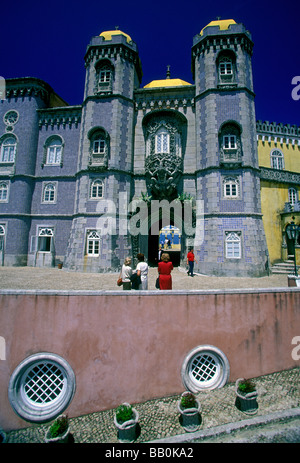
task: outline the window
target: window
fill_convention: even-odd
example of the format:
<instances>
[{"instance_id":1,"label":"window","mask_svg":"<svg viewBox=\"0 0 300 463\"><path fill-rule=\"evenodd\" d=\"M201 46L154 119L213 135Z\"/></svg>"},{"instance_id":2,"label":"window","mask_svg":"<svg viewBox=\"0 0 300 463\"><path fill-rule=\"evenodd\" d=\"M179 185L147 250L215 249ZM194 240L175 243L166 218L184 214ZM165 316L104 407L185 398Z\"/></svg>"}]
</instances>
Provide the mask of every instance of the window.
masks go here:
<instances>
[{"instance_id":1,"label":"window","mask_svg":"<svg viewBox=\"0 0 300 463\"><path fill-rule=\"evenodd\" d=\"M14 137L10 137L4 139L1 145L1 149L0 162L5 163L13 163L15 159L16 147L16 140Z\"/></svg>"},{"instance_id":2,"label":"window","mask_svg":"<svg viewBox=\"0 0 300 463\"><path fill-rule=\"evenodd\" d=\"M56 187L55 185L51 183L52 184L48 184L44 187L43 198L43 202L51 203L55 202L56 198Z\"/></svg>"},{"instance_id":3,"label":"window","mask_svg":"<svg viewBox=\"0 0 300 463\"><path fill-rule=\"evenodd\" d=\"M99 198L103 198L103 184L102 180L97 179L92 182L91 185L90 197L95 199Z\"/></svg>"},{"instance_id":4,"label":"window","mask_svg":"<svg viewBox=\"0 0 300 463\"><path fill-rule=\"evenodd\" d=\"M169 140L170 136L168 132L165 128L160 128L156 134L155 139L155 152L158 153L169 153Z\"/></svg>"},{"instance_id":5,"label":"window","mask_svg":"<svg viewBox=\"0 0 300 463\"><path fill-rule=\"evenodd\" d=\"M89 131L88 136L90 142L89 155L89 160L88 169L96 171L101 171L107 168L108 164L109 150L109 136L105 130L100 127L95 127Z\"/></svg>"},{"instance_id":6,"label":"window","mask_svg":"<svg viewBox=\"0 0 300 463\"><path fill-rule=\"evenodd\" d=\"M237 179L231 178L226 178L224 181L224 197L229 198L235 198L239 196L239 182Z\"/></svg>"},{"instance_id":7,"label":"window","mask_svg":"<svg viewBox=\"0 0 300 463\"><path fill-rule=\"evenodd\" d=\"M41 423L46 422L55 418L65 410L70 403L74 395L76 385L74 372L66 360L56 354L48 353L37 353L29 357L19 364L13 373L9 382L8 395L11 405L17 414L22 418L31 422Z\"/></svg>"},{"instance_id":8,"label":"window","mask_svg":"<svg viewBox=\"0 0 300 463\"><path fill-rule=\"evenodd\" d=\"M241 257L241 245L240 232L226 232L226 258L231 259L240 259Z\"/></svg>"},{"instance_id":9,"label":"window","mask_svg":"<svg viewBox=\"0 0 300 463\"><path fill-rule=\"evenodd\" d=\"M93 143L93 154L104 154L105 152L105 145L106 147L105 139L101 137L95 139Z\"/></svg>"},{"instance_id":10,"label":"window","mask_svg":"<svg viewBox=\"0 0 300 463\"><path fill-rule=\"evenodd\" d=\"M223 148L226 149L236 149L237 147L236 140L236 136L234 135L227 135L223 137Z\"/></svg>"},{"instance_id":11,"label":"window","mask_svg":"<svg viewBox=\"0 0 300 463\"><path fill-rule=\"evenodd\" d=\"M294 206L297 201L298 201L298 197L297 190L294 188L289 188L288 192L289 202L290 204Z\"/></svg>"},{"instance_id":12,"label":"window","mask_svg":"<svg viewBox=\"0 0 300 463\"><path fill-rule=\"evenodd\" d=\"M53 229L49 228L41 228L39 229L38 238L38 251L41 252L51 252L53 235Z\"/></svg>"},{"instance_id":13,"label":"window","mask_svg":"<svg viewBox=\"0 0 300 463\"><path fill-rule=\"evenodd\" d=\"M222 124L220 128L218 136L219 136L220 158L220 163L230 168L233 168L242 163L242 153L241 132L241 128L237 122L233 121L229 121Z\"/></svg>"},{"instance_id":14,"label":"window","mask_svg":"<svg viewBox=\"0 0 300 463\"><path fill-rule=\"evenodd\" d=\"M3 202L7 202L8 198L8 182L0 182L0 201Z\"/></svg>"},{"instance_id":15,"label":"window","mask_svg":"<svg viewBox=\"0 0 300 463\"><path fill-rule=\"evenodd\" d=\"M228 58L227 57L223 57L220 61L219 67L219 71L221 76L226 75L232 75L233 71L232 65L232 61Z\"/></svg>"},{"instance_id":16,"label":"window","mask_svg":"<svg viewBox=\"0 0 300 463\"><path fill-rule=\"evenodd\" d=\"M182 366L181 373L183 383L187 390L196 393L203 390L208 390L223 387L227 382L229 378L230 369L228 360L222 351L215 346L207 345L199 346L192 350L187 356Z\"/></svg>"},{"instance_id":17,"label":"window","mask_svg":"<svg viewBox=\"0 0 300 463\"><path fill-rule=\"evenodd\" d=\"M100 236L98 232L94 230L93 231L89 231L87 237L87 255L92 256L99 256L100 252Z\"/></svg>"},{"instance_id":18,"label":"window","mask_svg":"<svg viewBox=\"0 0 300 463\"><path fill-rule=\"evenodd\" d=\"M283 153L279 150L273 150L271 153L271 166L273 169L277 169L280 170L284 169L284 160Z\"/></svg>"},{"instance_id":19,"label":"window","mask_svg":"<svg viewBox=\"0 0 300 463\"><path fill-rule=\"evenodd\" d=\"M95 93L98 94L104 94L112 91L113 83L113 67L109 60L101 60L97 62L95 66L96 70L96 80Z\"/></svg>"},{"instance_id":20,"label":"window","mask_svg":"<svg viewBox=\"0 0 300 463\"><path fill-rule=\"evenodd\" d=\"M99 75L99 83L109 83L111 78L111 71L109 67L107 66L105 66L100 70Z\"/></svg>"},{"instance_id":21,"label":"window","mask_svg":"<svg viewBox=\"0 0 300 463\"><path fill-rule=\"evenodd\" d=\"M62 140L58 138L52 138L47 144L47 153L46 164L49 165L60 165L62 160Z\"/></svg>"},{"instance_id":22,"label":"window","mask_svg":"<svg viewBox=\"0 0 300 463\"><path fill-rule=\"evenodd\" d=\"M236 67L235 65L236 61L236 57L234 53L228 50L220 52L217 62L218 82L220 86L225 85L234 86L236 85L235 81Z\"/></svg>"}]
</instances>

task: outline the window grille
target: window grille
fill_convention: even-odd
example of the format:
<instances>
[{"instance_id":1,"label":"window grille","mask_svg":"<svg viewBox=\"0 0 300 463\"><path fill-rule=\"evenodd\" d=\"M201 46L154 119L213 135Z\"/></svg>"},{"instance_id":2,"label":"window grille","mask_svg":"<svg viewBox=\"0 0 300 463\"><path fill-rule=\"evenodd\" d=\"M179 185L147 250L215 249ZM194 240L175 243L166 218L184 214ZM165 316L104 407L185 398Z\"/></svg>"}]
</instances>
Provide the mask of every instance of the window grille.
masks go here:
<instances>
[{"instance_id":1,"label":"window grille","mask_svg":"<svg viewBox=\"0 0 300 463\"><path fill-rule=\"evenodd\" d=\"M39 353L31 356L20 363L13 373L10 379L8 393L10 403L17 414L27 421L36 422L46 422L54 418L64 411L71 401L75 391L75 375L69 363L61 357L55 354L47 353Z\"/></svg>"},{"instance_id":2,"label":"window grille","mask_svg":"<svg viewBox=\"0 0 300 463\"><path fill-rule=\"evenodd\" d=\"M193 392L197 392L206 389L212 389L224 386L228 380L229 376L229 363L226 357L222 351L214 346L206 345L202 346L198 346L189 353L182 366L181 374L183 383L187 389Z\"/></svg>"},{"instance_id":3,"label":"window grille","mask_svg":"<svg viewBox=\"0 0 300 463\"><path fill-rule=\"evenodd\" d=\"M7 182L3 182L1 183L0 184L0 201L7 201L8 197L8 184Z\"/></svg>"},{"instance_id":4,"label":"window grille","mask_svg":"<svg viewBox=\"0 0 300 463\"><path fill-rule=\"evenodd\" d=\"M103 196L103 182L100 180L96 180L92 182L91 187L91 198L102 198Z\"/></svg>"}]
</instances>

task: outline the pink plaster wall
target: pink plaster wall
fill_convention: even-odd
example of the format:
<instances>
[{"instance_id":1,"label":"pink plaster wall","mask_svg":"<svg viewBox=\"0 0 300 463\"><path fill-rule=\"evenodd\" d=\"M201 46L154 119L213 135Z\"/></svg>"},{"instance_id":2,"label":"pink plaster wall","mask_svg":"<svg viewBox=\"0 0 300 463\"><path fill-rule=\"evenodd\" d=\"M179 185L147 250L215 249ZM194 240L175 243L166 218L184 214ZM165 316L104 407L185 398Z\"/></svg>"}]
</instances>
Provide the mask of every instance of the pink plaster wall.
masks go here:
<instances>
[{"instance_id":1,"label":"pink plaster wall","mask_svg":"<svg viewBox=\"0 0 300 463\"><path fill-rule=\"evenodd\" d=\"M289 288L281 291L227 291L182 293L170 292L148 292L146 296L138 293L93 293L89 295L77 293L64 294L0 292L0 336L5 339L5 360L0 360L0 427L7 430L30 425L18 417L10 406L7 392L10 376L21 361L32 354L40 352L54 352L67 360L76 374L76 393L67 411L70 417L112 408L125 401L132 403L179 393L184 390L180 373L182 364L189 351L199 345L206 344L214 345L223 351L230 363L230 382L241 376L253 377L299 366L300 362L292 359L292 338L300 335L300 290Z\"/></svg>"}]
</instances>

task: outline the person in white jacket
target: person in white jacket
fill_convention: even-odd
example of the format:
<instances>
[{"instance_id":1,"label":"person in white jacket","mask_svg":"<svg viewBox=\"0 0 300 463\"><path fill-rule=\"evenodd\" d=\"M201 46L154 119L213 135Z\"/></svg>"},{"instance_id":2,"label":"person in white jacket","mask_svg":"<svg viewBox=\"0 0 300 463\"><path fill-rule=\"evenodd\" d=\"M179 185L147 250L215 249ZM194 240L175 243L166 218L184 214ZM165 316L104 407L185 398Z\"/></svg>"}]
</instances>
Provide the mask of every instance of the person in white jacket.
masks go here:
<instances>
[{"instance_id":1,"label":"person in white jacket","mask_svg":"<svg viewBox=\"0 0 300 463\"><path fill-rule=\"evenodd\" d=\"M141 280L141 284L140 284L138 289L141 290L147 290L148 288L148 265L144 260L144 254L140 253L137 255L138 262L136 270L137 274L140 276Z\"/></svg>"}]
</instances>

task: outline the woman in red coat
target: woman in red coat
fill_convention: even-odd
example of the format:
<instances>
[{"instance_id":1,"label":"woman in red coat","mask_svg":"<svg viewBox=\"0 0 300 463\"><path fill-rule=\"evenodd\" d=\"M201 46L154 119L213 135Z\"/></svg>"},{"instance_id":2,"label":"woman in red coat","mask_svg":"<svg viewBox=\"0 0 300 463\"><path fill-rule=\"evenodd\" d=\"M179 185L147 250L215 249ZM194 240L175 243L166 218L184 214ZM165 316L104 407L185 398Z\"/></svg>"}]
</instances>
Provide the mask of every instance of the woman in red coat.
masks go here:
<instances>
[{"instance_id":1,"label":"woman in red coat","mask_svg":"<svg viewBox=\"0 0 300 463\"><path fill-rule=\"evenodd\" d=\"M162 290L171 290L172 288L172 281L171 272L173 269L173 265L171 261L170 260L169 254L165 253L164 252L161 256L161 262L158 263L159 282L161 291Z\"/></svg>"}]
</instances>

